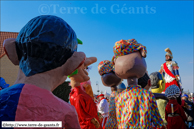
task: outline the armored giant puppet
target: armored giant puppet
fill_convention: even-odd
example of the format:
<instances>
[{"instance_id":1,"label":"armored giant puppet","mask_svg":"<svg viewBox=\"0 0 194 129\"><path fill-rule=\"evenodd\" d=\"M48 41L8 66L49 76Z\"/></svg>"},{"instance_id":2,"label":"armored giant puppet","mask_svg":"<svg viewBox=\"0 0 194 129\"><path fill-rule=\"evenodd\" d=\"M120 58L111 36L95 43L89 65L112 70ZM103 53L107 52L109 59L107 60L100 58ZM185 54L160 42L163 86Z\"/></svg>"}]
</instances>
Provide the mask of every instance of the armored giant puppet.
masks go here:
<instances>
[{"instance_id":1,"label":"armored giant puppet","mask_svg":"<svg viewBox=\"0 0 194 129\"><path fill-rule=\"evenodd\" d=\"M179 67L176 61L172 61L173 56L171 50L168 48L167 48L164 50L168 53L165 54L165 58L166 62L161 65L161 69L159 71L163 76L165 80L165 90L162 92L165 92L166 88L167 88L171 85L175 85L179 87L181 91L181 81L179 73Z\"/></svg>"}]
</instances>

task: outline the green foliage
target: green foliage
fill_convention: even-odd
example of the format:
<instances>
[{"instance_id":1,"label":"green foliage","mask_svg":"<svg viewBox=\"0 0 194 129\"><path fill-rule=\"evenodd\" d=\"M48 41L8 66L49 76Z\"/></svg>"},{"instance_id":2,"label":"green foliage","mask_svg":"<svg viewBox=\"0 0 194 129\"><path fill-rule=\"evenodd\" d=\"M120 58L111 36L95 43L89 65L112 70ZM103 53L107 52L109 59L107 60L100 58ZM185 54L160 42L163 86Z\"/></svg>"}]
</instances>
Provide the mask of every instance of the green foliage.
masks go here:
<instances>
[{"instance_id":1,"label":"green foliage","mask_svg":"<svg viewBox=\"0 0 194 129\"><path fill-rule=\"evenodd\" d=\"M72 86L69 86L70 81L69 83L69 81L65 81L65 82L57 87L53 92L53 94L59 98L60 98L65 101L68 102L69 102L69 95L71 87Z\"/></svg>"}]
</instances>

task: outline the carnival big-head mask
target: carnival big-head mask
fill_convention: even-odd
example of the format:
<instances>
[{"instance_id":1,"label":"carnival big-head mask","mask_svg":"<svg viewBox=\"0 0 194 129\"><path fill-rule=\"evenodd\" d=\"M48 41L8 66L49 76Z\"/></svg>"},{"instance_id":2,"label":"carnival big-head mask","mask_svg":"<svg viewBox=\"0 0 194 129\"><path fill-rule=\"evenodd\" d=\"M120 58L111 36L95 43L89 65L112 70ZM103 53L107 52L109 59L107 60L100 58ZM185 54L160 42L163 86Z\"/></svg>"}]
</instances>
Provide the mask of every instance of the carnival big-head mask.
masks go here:
<instances>
[{"instance_id":1,"label":"carnival big-head mask","mask_svg":"<svg viewBox=\"0 0 194 129\"><path fill-rule=\"evenodd\" d=\"M135 39L131 39L129 40L121 40L115 43L115 45L113 48L114 56L112 60L115 64L115 72L117 76L123 79L134 78L139 78L143 76L145 74L147 66L146 65L145 59L147 51L146 52L146 47L137 42Z\"/></svg>"},{"instance_id":2,"label":"carnival big-head mask","mask_svg":"<svg viewBox=\"0 0 194 129\"><path fill-rule=\"evenodd\" d=\"M150 77L151 83L151 91L154 93L161 93L165 88L165 82L163 76L158 72L155 72L151 73L149 77Z\"/></svg>"},{"instance_id":3,"label":"carnival big-head mask","mask_svg":"<svg viewBox=\"0 0 194 129\"><path fill-rule=\"evenodd\" d=\"M20 68L27 77L33 75L51 70L61 66L65 64L67 68L64 73L66 76L72 73L80 64L85 58L85 54L81 53L81 54L76 52L78 43L76 35L73 29L62 19L58 17L50 15L41 15L30 20L21 30L16 40L12 39L5 40L4 47L10 60L17 66L19 63ZM18 56L13 56L16 55L16 51Z\"/></svg>"},{"instance_id":4,"label":"carnival big-head mask","mask_svg":"<svg viewBox=\"0 0 194 129\"><path fill-rule=\"evenodd\" d=\"M113 62L112 62L108 60L103 60L105 61L101 61L98 66L98 71L101 76L101 78L103 85L111 87L112 86L117 86L121 81L121 79L115 75L114 69L114 65Z\"/></svg>"}]
</instances>

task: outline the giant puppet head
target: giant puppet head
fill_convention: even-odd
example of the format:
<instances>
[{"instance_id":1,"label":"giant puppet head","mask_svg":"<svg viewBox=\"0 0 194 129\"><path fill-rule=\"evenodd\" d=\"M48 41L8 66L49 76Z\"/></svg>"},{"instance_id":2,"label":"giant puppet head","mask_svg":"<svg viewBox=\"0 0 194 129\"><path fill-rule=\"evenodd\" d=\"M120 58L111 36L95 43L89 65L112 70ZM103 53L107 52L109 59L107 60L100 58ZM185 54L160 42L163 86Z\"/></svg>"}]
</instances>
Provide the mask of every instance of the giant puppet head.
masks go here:
<instances>
[{"instance_id":1,"label":"giant puppet head","mask_svg":"<svg viewBox=\"0 0 194 129\"><path fill-rule=\"evenodd\" d=\"M172 61L173 56L171 51L168 47L167 49L166 47L165 52L167 52L165 55L165 60L168 61Z\"/></svg>"},{"instance_id":2,"label":"giant puppet head","mask_svg":"<svg viewBox=\"0 0 194 129\"><path fill-rule=\"evenodd\" d=\"M146 57L146 47L137 42L135 39L130 39L128 40L121 40L115 43L115 45L113 48L114 55L113 60L115 64L115 72L118 77L122 79L136 78L140 78L141 77L145 74L147 66L144 58Z\"/></svg>"},{"instance_id":3,"label":"giant puppet head","mask_svg":"<svg viewBox=\"0 0 194 129\"><path fill-rule=\"evenodd\" d=\"M149 77L150 77L151 83L151 89L152 93L162 93L165 88L165 81L162 75L158 72L155 72L151 73Z\"/></svg>"},{"instance_id":4,"label":"giant puppet head","mask_svg":"<svg viewBox=\"0 0 194 129\"><path fill-rule=\"evenodd\" d=\"M84 64L85 54L81 52L77 52L77 43L78 45L77 37L73 29L62 19L56 16L48 15L42 15L34 18L29 21L21 30L18 35L17 39L8 39L4 41L4 47L7 54L12 63L19 66L23 73L25 77L30 77L40 73L43 73L60 67L60 70L57 72L61 72L61 76L63 76L63 83L65 78L78 68L83 62Z\"/></svg>"},{"instance_id":5,"label":"giant puppet head","mask_svg":"<svg viewBox=\"0 0 194 129\"><path fill-rule=\"evenodd\" d=\"M105 61L101 61L98 66L98 71L101 76L101 78L103 85L110 87L114 87L118 85L121 81L121 79L117 76L115 74L114 70L114 66L113 62L112 62L108 60L103 60Z\"/></svg>"}]
</instances>

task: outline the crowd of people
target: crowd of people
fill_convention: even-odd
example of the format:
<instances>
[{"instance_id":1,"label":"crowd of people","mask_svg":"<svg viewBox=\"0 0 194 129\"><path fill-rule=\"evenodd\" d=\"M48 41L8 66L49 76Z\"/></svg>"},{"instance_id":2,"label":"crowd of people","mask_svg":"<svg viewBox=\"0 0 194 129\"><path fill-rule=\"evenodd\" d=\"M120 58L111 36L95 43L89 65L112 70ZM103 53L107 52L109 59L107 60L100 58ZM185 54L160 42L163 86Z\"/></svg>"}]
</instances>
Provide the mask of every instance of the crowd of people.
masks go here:
<instances>
[{"instance_id":1,"label":"crowd of people","mask_svg":"<svg viewBox=\"0 0 194 129\"><path fill-rule=\"evenodd\" d=\"M62 127L66 129L120 129L129 128L148 129L152 128L157 129L185 129L194 127L194 107L193 102L190 102L187 95L182 93L182 85L177 62L173 61L172 53L169 48L165 49L166 53L166 62L161 65L161 69L157 72L148 73L145 59L147 52L146 47L139 43L135 39L123 40L117 41L113 48L114 55L111 61L107 60L101 61L98 66L98 71L101 77L103 85L111 88L111 94L108 101L103 94L98 95L96 99L93 93L92 88L87 70L87 67L97 61L97 57L88 57L82 52L77 52L77 44L84 44L77 37L73 29L62 19L58 17L50 15L43 15L31 19L22 29L16 39L5 39L4 46L7 55L13 64L20 67L17 79L14 85L0 90L0 121L62 121ZM70 104L63 101L52 94L52 91L68 77L71 80L69 85L72 87L71 93L69 95ZM127 81L127 87L122 82L125 78Z\"/></svg>"},{"instance_id":2,"label":"crowd of people","mask_svg":"<svg viewBox=\"0 0 194 129\"><path fill-rule=\"evenodd\" d=\"M159 113L163 121L163 125L161 129L169 128L170 129L179 129L185 128L190 129L194 128L194 105L193 101L189 100L189 96L185 93L182 94L181 99L181 104L182 105L178 104L177 98L180 97L180 90L176 85L172 85L168 88L166 88L166 99L162 98L156 99L157 107L159 111ZM104 94L101 94L94 98L96 101L99 117L102 118L99 120L103 123L100 125L106 129L116 129L118 128L115 102L115 97L124 90L126 90L126 88L125 84L121 82L118 86L114 87L111 87L111 92L112 92L109 98L105 98ZM153 93L162 93L165 88L165 85L163 77L159 72L154 72L149 75L147 73L142 77L138 79L138 84L143 88ZM105 114L103 113L109 114L107 119L107 115L105 116L101 115L101 114ZM106 124L104 124L103 119L103 118L107 120ZM156 128L153 124L152 128Z\"/></svg>"}]
</instances>

